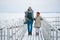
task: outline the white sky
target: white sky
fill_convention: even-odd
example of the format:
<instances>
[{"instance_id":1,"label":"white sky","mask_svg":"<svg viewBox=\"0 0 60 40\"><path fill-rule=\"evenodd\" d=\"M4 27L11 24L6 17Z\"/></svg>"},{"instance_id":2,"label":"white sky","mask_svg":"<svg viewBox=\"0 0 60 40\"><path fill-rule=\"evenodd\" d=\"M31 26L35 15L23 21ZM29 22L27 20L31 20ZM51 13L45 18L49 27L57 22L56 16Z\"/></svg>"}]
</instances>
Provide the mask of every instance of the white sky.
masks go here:
<instances>
[{"instance_id":1,"label":"white sky","mask_svg":"<svg viewBox=\"0 0 60 40\"><path fill-rule=\"evenodd\" d=\"M27 10L26 9L30 6L31 6L35 13L36 11L45 12L60 12L60 0L0 0L0 12L8 12L21 13L25 13L23 12Z\"/></svg>"}]
</instances>

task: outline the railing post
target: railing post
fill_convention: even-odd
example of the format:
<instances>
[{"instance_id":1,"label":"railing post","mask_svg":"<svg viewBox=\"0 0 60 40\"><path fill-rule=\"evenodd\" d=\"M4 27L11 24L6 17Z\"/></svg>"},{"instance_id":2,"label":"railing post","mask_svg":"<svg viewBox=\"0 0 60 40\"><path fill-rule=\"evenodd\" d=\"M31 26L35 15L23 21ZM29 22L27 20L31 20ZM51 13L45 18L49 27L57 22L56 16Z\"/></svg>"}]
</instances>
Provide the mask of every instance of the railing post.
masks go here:
<instances>
[{"instance_id":1,"label":"railing post","mask_svg":"<svg viewBox=\"0 0 60 40\"><path fill-rule=\"evenodd\" d=\"M15 40L16 40L16 27L15 29Z\"/></svg>"},{"instance_id":2,"label":"railing post","mask_svg":"<svg viewBox=\"0 0 60 40\"><path fill-rule=\"evenodd\" d=\"M5 29L4 31L4 40L5 40Z\"/></svg>"},{"instance_id":3,"label":"railing post","mask_svg":"<svg viewBox=\"0 0 60 40\"><path fill-rule=\"evenodd\" d=\"M56 31L56 40L58 40L58 31Z\"/></svg>"},{"instance_id":4,"label":"railing post","mask_svg":"<svg viewBox=\"0 0 60 40\"><path fill-rule=\"evenodd\" d=\"M2 40L2 29L0 29L1 31L1 40Z\"/></svg>"},{"instance_id":5,"label":"railing post","mask_svg":"<svg viewBox=\"0 0 60 40\"><path fill-rule=\"evenodd\" d=\"M49 27L50 32L49 30L49 40L51 40L51 29Z\"/></svg>"},{"instance_id":6,"label":"railing post","mask_svg":"<svg viewBox=\"0 0 60 40\"><path fill-rule=\"evenodd\" d=\"M7 28L7 40L10 40L10 30L11 29Z\"/></svg>"},{"instance_id":7,"label":"railing post","mask_svg":"<svg viewBox=\"0 0 60 40\"><path fill-rule=\"evenodd\" d=\"M53 40L54 40L54 28L53 30Z\"/></svg>"},{"instance_id":8,"label":"railing post","mask_svg":"<svg viewBox=\"0 0 60 40\"><path fill-rule=\"evenodd\" d=\"M13 40L13 26L12 28L12 40Z\"/></svg>"}]
</instances>

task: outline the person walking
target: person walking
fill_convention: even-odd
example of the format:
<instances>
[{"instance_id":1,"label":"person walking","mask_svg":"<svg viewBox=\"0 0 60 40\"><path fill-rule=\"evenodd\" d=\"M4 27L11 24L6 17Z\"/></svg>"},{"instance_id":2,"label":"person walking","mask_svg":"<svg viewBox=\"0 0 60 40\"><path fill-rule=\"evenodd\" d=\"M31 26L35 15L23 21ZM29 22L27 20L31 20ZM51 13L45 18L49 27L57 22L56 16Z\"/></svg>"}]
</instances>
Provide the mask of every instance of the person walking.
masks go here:
<instances>
[{"instance_id":1,"label":"person walking","mask_svg":"<svg viewBox=\"0 0 60 40\"><path fill-rule=\"evenodd\" d=\"M31 7L29 7L27 11L25 13L25 18L26 22L25 22L27 25L28 31L28 35L32 35L32 31L33 21L33 11Z\"/></svg>"},{"instance_id":2,"label":"person walking","mask_svg":"<svg viewBox=\"0 0 60 40\"><path fill-rule=\"evenodd\" d=\"M39 29L41 26L41 20L43 20L41 16L40 17L40 12L37 12L35 19L34 17L35 23L36 35L39 35Z\"/></svg>"}]
</instances>

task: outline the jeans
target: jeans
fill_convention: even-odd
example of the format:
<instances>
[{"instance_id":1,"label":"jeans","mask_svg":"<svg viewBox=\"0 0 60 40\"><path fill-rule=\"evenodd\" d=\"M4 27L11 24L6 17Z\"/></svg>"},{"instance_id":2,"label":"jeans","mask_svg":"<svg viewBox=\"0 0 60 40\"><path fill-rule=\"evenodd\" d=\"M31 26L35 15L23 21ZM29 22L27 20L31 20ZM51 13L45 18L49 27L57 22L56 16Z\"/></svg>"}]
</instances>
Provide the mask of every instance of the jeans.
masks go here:
<instances>
[{"instance_id":1,"label":"jeans","mask_svg":"<svg viewBox=\"0 0 60 40\"><path fill-rule=\"evenodd\" d=\"M28 32L32 32L32 29L33 21L28 21L27 24L28 28Z\"/></svg>"}]
</instances>

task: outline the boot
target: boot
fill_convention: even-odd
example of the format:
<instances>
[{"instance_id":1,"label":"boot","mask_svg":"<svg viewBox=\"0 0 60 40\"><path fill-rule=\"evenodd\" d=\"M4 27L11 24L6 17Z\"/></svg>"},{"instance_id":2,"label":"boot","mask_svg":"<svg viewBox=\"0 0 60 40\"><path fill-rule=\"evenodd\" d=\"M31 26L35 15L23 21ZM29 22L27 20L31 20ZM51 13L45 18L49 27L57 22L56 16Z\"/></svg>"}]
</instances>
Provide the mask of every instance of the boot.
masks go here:
<instances>
[{"instance_id":1,"label":"boot","mask_svg":"<svg viewBox=\"0 0 60 40\"><path fill-rule=\"evenodd\" d=\"M32 32L30 32L30 35L32 35Z\"/></svg>"},{"instance_id":2,"label":"boot","mask_svg":"<svg viewBox=\"0 0 60 40\"><path fill-rule=\"evenodd\" d=\"M39 35L38 31L37 33L36 31L36 35Z\"/></svg>"},{"instance_id":3,"label":"boot","mask_svg":"<svg viewBox=\"0 0 60 40\"><path fill-rule=\"evenodd\" d=\"M31 32L28 32L28 35L31 35Z\"/></svg>"},{"instance_id":4,"label":"boot","mask_svg":"<svg viewBox=\"0 0 60 40\"><path fill-rule=\"evenodd\" d=\"M32 35L32 32L28 32L28 35Z\"/></svg>"}]
</instances>

